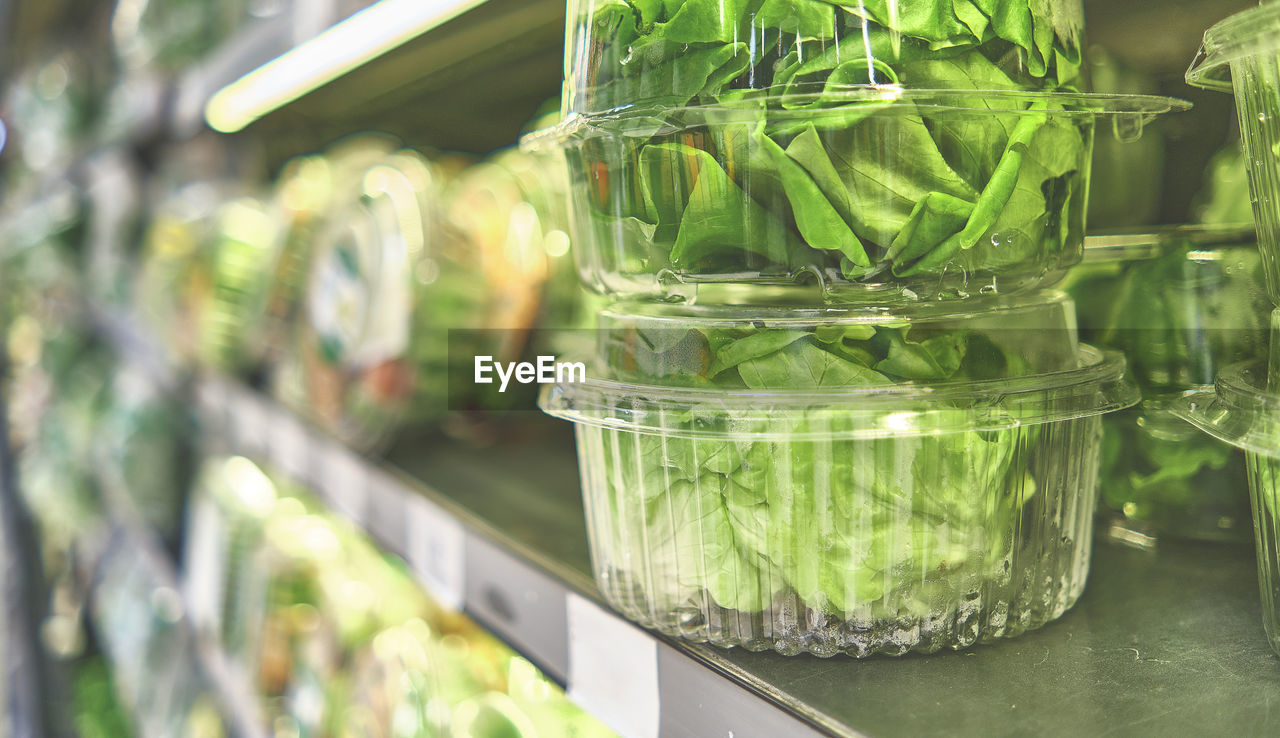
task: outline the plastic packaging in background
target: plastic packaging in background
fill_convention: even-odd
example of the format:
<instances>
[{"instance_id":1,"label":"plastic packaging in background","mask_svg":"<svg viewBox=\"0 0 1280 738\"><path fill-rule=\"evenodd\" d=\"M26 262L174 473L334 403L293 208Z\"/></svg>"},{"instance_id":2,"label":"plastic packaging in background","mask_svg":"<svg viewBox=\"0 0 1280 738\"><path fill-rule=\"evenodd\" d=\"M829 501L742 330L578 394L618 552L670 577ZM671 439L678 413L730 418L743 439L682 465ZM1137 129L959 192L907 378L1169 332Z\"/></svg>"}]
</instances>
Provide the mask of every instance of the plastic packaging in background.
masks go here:
<instances>
[{"instance_id":1,"label":"plastic packaging in background","mask_svg":"<svg viewBox=\"0 0 1280 738\"><path fill-rule=\"evenodd\" d=\"M197 0L117 0L111 19L111 35L117 54L128 69L158 68L168 72L177 72L202 59L237 29L256 16L261 17L277 13L285 4L271 0L223 0L214 4Z\"/></svg>"},{"instance_id":2,"label":"plastic packaging in background","mask_svg":"<svg viewBox=\"0 0 1280 738\"><path fill-rule=\"evenodd\" d=\"M1164 188L1165 152L1165 138L1159 126L1152 126L1138 140L1127 140L1112 136L1098 136L1095 143L1087 223L1092 232L1156 223ZM1126 64L1102 46L1091 46L1088 50L1087 60L1093 92L1108 94L1154 94L1159 92L1159 84L1151 75Z\"/></svg>"},{"instance_id":3,"label":"plastic packaging in background","mask_svg":"<svg viewBox=\"0 0 1280 738\"><path fill-rule=\"evenodd\" d=\"M85 257L86 287L95 298L110 305L124 305L128 303L136 261L142 204L142 174L123 148L110 148L95 155L87 161L85 192L88 209L85 238L87 244Z\"/></svg>"},{"instance_id":4,"label":"plastic packaging in background","mask_svg":"<svg viewBox=\"0 0 1280 738\"><path fill-rule=\"evenodd\" d=\"M1080 0L1012 1L995 13L982 9L993 4L967 0L924 0L836 3L819 0L767 0L749 5L731 0L694 0L687 2L626 2L622 0L570 0L565 51L564 115L606 113L629 106L682 106L724 102L748 92L814 92L842 87L895 84L914 89L1021 90L1076 90L1081 82L1084 15Z\"/></svg>"},{"instance_id":5,"label":"plastic packaging in background","mask_svg":"<svg viewBox=\"0 0 1280 738\"><path fill-rule=\"evenodd\" d=\"M193 522L193 545L188 548L193 619L205 634L219 639L234 659L233 668L252 682L272 725L307 734L350 735L392 735L611 736L596 720L567 701L560 689L530 664L464 616L441 608L413 581L401 562L386 558L358 532L326 514L302 491L278 483L245 458L214 458L207 464ZM230 626L253 625L252 631L239 632Z\"/></svg>"},{"instance_id":6,"label":"plastic packaging in background","mask_svg":"<svg viewBox=\"0 0 1280 738\"><path fill-rule=\"evenodd\" d=\"M5 122L4 145L18 154L7 159L5 179L10 191L36 186L70 164L82 150L101 105L96 92L100 72L77 50L68 48L51 53L13 75L4 92Z\"/></svg>"},{"instance_id":7,"label":"plastic packaging in background","mask_svg":"<svg viewBox=\"0 0 1280 738\"><path fill-rule=\"evenodd\" d=\"M1267 389L1267 368L1264 362L1248 362L1227 367L1220 373L1214 389L1187 396L1173 407L1176 414L1216 438L1243 450L1247 461L1249 489L1252 506L1264 629L1273 649L1280 655L1280 482L1280 396Z\"/></svg>"},{"instance_id":8,"label":"plastic packaging in background","mask_svg":"<svg viewBox=\"0 0 1280 738\"><path fill-rule=\"evenodd\" d=\"M891 87L744 99L685 108L633 107L612 116L578 116L529 140L529 148L562 147L569 165L576 259L586 285L605 294L693 301L700 283L816 284L825 297L843 300L929 299L1024 291L1055 282L1080 257L1095 129L1100 121L1122 136L1135 138L1154 115L1183 107L1178 100L1135 96L1113 97L1031 93L908 91Z\"/></svg>"},{"instance_id":9,"label":"plastic packaging in background","mask_svg":"<svg viewBox=\"0 0 1280 738\"><path fill-rule=\"evenodd\" d=\"M544 234L536 209L525 200L518 181L501 165L487 162L465 170L457 158L428 159L406 148L386 155L356 175L359 188L334 201L319 230L310 260L296 353L277 373L274 381L283 399L356 448L373 451L386 443L400 426L440 421L456 410L506 409L509 398L465 394L448 386L450 362L470 362L475 355L491 355L510 362L520 355L536 320L549 267Z\"/></svg>"},{"instance_id":10,"label":"plastic packaging in background","mask_svg":"<svg viewBox=\"0 0 1280 738\"><path fill-rule=\"evenodd\" d=\"M1239 141L1233 141L1214 155L1206 170L1206 183L1193 204L1197 221L1208 224L1253 224L1254 218L1249 188L1248 172Z\"/></svg>"},{"instance_id":11,"label":"plastic packaging in background","mask_svg":"<svg viewBox=\"0 0 1280 738\"><path fill-rule=\"evenodd\" d=\"M1086 240L1084 262L1072 272L1064 286L1078 304L1082 341L1125 352L1131 375L1143 390L1142 406L1107 418L1100 484L1100 510L1113 520L1112 533L1125 540L1153 543L1161 536L1242 542L1250 540L1248 503L1244 495L1245 465L1242 453L1199 433L1170 413L1168 406L1184 393L1211 385L1220 367L1266 355L1268 303L1252 226L1173 227L1152 231L1093 236Z\"/></svg>"},{"instance_id":12,"label":"plastic packaging in background","mask_svg":"<svg viewBox=\"0 0 1280 738\"><path fill-rule=\"evenodd\" d=\"M176 548L180 540L186 502L193 477L195 458L194 440L196 432L195 420L184 406L165 394L137 370L120 367L111 381L108 401L102 416L95 426L95 445L92 462L98 464L98 477L109 476L119 492L132 497L134 507L151 529L157 532L162 540Z\"/></svg>"},{"instance_id":13,"label":"plastic packaging in background","mask_svg":"<svg viewBox=\"0 0 1280 738\"><path fill-rule=\"evenodd\" d=\"M209 283L207 295L197 307L198 359L204 365L235 374L242 374L256 368L266 351L267 302L272 283L279 268L281 241L267 206L258 199L241 197L222 204L217 210L213 234L204 249L206 253L202 259Z\"/></svg>"},{"instance_id":14,"label":"plastic packaging in background","mask_svg":"<svg viewBox=\"0 0 1280 738\"><path fill-rule=\"evenodd\" d=\"M217 210L235 188L230 182L190 181L175 187L167 197L152 208L143 238L142 253L134 290L135 305L140 321L160 337L160 342L171 359L182 365L192 365L200 353L199 345L200 325L198 306L207 297L211 285L203 259L207 253L207 245L213 236Z\"/></svg>"},{"instance_id":15,"label":"plastic packaging in background","mask_svg":"<svg viewBox=\"0 0 1280 738\"><path fill-rule=\"evenodd\" d=\"M1192 85L1226 91L1234 88L1245 161L1248 171L1253 208L1268 290L1274 304L1280 304L1280 152L1280 47L1280 5L1266 3L1231 16L1206 31L1201 48L1186 74L1186 81Z\"/></svg>"},{"instance_id":16,"label":"plastic packaging in background","mask_svg":"<svg viewBox=\"0 0 1280 738\"><path fill-rule=\"evenodd\" d=\"M748 649L819 655L930 652L1019 634L1059 617L1082 592L1090 554L1101 414L1130 405L1138 398L1124 378L1124 359L1082 346L1076 369L1013 378L930 383L888 382L878 373L857 372L852 361L814 388L785 374L842 365L813 358L815 334L806 347L787 351L753 374L776 376L794 389L742 389L630 383L601 378L544 388L543 409L575 424L595 579L607 601L628 618L668 635ZM779 330L743 340L752 344L787 333Z\"/></svg>"}]
</instances>

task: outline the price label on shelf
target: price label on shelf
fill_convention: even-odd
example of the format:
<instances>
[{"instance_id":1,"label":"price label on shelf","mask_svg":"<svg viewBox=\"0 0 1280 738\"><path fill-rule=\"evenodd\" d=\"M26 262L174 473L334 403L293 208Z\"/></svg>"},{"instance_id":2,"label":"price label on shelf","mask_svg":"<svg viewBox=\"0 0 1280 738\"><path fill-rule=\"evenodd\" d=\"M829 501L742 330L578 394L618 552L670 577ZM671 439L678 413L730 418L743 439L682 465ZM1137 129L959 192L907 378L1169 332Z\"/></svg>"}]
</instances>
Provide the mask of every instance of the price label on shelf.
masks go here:
<instances>
[{"instance_id":1,"label":"price label on shelf","mask_svg":"<svg viewBox=\"0 0 1280 738\"><path fill-rule=\"evenodd\" d=\"M307 484L319 481L311 468L311 441L308 429L304 423L289 413L279 411L273 419L273 439L272 460L283 473L300 483Z\"/></svg>"},{"instance_id":2,"label":"price label on shelf","mask_svg":"<svg viewBox=\"0 0 1280 738\"><path fill-rule=\"evenodd\" d=\"M336 510L358 525L364 524L368 494L368 485L370 480L365 460L353 452L337 443L332 443L328 449L326 462L327 472L325 479L320 482L327 497Z\"/></svg>"},{"instance_id":3,"label":"price label on shelf","mask_svg":"<svg viewBox=\"0 0 1280 738\"><path fill-rule=\"evenodd\" d=\"M659 696L657 642L643 631L578 594L571 592L567 595L568 647L569 651L568 696L612 729L629 738L657 738L659 731Z\"/></svg>"},{"instance_id":4,"label":"price label on shelf","mask_svg":"<svg viewBox=\"0 0 1280 738\"><path fill-rule=\"evenodd\" d=\"M413 496L405 501L407 532L405 549L409 563L427 590L443 605L459 610L463 608L465 588L465 531L461 523L439 507L422 497Z\"/></svg>"}]
</instances>

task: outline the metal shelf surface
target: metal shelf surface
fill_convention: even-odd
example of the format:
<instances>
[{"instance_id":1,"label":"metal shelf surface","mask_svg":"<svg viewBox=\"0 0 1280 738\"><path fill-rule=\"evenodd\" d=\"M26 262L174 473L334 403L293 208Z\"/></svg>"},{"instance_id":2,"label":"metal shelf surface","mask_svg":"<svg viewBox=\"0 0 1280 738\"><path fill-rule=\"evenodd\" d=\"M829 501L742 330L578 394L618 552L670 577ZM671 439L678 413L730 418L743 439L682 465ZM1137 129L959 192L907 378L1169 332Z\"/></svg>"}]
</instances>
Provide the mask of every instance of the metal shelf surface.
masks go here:
<instances>
[{"instance_id":1,"label":"metal shelf surface","mask_svg":"<svg viewBox=\"0 0 1280 738\"><path fill-rule=\"evenodd\" d=\"M1015 639L935 655L869 659L790 657L681 643L642 632L610 615L622 632L639 632L658 663L653 683L625 684L634 694L651 695L657 723L646 726L623 714L612 722L630 735L682 736L811 734L905 736L944 732L950 735L1058 735L1275 734L1280 728L1280 665L1263 636L1252 547L1162 543L1158 551L1141 551L1101 541L1096 546L1090 584L1079 604L1058 622ZM540 425L519 444L480 448L435 436L404 439L382 463L356 460L357 470L337 471L334 444L261 396L222 379L201 384L204 412L217 414L231 449L267 460L295 474L395 553L406 557L429 589L444 582L466 611L567 684L571 695L585 687L574 680L575 653L591 648L617 659L629 659L612 640L582 641L597 632L589 627L574 633L575 598L594 604L599 596L593 587L571 433L559 424ZM453 540L454 550L423 555L423 540ZM425 506L435 512L427 521L412 510ZM635 681L624 669L614 671L621 682Z\"/></svg>"}]
</instances>

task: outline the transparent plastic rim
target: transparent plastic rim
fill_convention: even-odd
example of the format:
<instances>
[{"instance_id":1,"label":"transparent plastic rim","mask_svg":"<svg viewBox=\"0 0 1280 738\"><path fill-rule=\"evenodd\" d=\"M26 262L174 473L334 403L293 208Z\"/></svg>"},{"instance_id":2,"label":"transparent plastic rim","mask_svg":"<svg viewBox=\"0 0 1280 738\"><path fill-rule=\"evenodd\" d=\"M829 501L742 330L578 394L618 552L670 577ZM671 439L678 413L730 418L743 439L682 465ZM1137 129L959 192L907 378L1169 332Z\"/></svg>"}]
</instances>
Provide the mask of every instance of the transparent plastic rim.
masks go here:
<instances>
[{"instance_id":1,"label":"transparent plastic rim","mask_svg":"<svg viewBox=\"0 0 1280 738\"><path fill-rule=\"evenodd\" d=\"M527 134L520 140L523 151L536 152L557 148L573 140L633 131L647 136L666 128L678 129L687 124L680 122L690 115L714 115L719 123L754 122L766 110L771 121L808 120L847 115L849 105L868 105L875 114L916 112L992 114L994 101L1009 105L998 109L1000 115L1042 115L1091 119L1112 118L1118 137L1131 138L1141 134L1143 125L1161 115L1190 109L1192 104L1182 99L1161 96L967 89L961 90L910 89L897 85L833 85L824 88L819 84L810 91L781 93L775 89L753 90L738 101L688 106L666 106L659 104L636 104L605 111L571 113L558 124Z\"/></svg>"},{"instance_id":2,"label":"transparent plastic rim","mask_svg":"<svg viewBox=\"0 0 1280 738\"><path fill-rule=\"evenodd\" d=\"M1280 395L1267 389L1267 365L1265 361L1252 361L1230 366L1220 371L1214 387L1189 393L1171 407L1174 414L1215 438L1243 450L1272 457L1280 457Z\"/></svg>"},{"instance_id":3,"label":"transparent plastic rim","mask_svg":"<svg viewBox=\"0 0 1280 738\"><path fill-rule=\"evenodd\" d=\"M1222 91L1232 91L1231 65L1251 56L1277 53L1280 49L1280 4L1264 2L1260 6L1239 12L1217 23L1205 32L1202 44L1185 75L1185 81L1193 86Z\"/></svg>"},{"instance_id":4,"label":"transparent plastic rim","mask_svg":"<svg viewBox=\"0 0 1280 738\"><path fill-rule=\"evenodd\" d=\"M1157 257L1170 250L1190 244L1199 253L1191 258L1210 260L1221 250L1235 247L1256 246L1257 238L1253 223L1218 225L1180 225L1154 229L1148 228L1125 230L1090 235L1085 237L1083 262L1088 263L1112 263L1144 260Z\"/></svg>"},{"instance_id":5,"label":"transparent plastic rim","mask_svg":"<svg viewBox=\"0 0 1280 738\"><path fill-rule=\"evenodd\" d=\"M620 302L599 312L600 326L640 323L648 325L661 324L672 329L752 327L767 328L797 328L818 325L882 325L888 323L917 323L988 318L995 314L1030 312L1058 307L1070 308L1073 302L1064 292L1051 290L1024 294L983 296L961 301L852 305L817 307L791 307L748 305L695 305L651 302Z\"/></svg>"},{"instance_id":6,"label":"transparent plastic rim","mask_svg":"<svg viewBox=\"0 0 1280 738\"><path fill-rule=\"evenodd\" d=\"M834 439L863 440L999 430L1092 417L1137 405L1141 398L1136 386L1127 379L1124 355L1081 345L1079 368L1017 378L943 383L928 385L911 383L807 389L774 389L764 390L672 387L587 378L585 382L544 386L538 405L550 415L579 424L638 433L677 437L727 439L825 440ZM680 421L684 413L730 421L726 429ZM813 430L770 429L770 423L784 426L789 417L814 419ZM840 423L834 428L821 427L824 414Z\"/></svg>"}]
</instances>

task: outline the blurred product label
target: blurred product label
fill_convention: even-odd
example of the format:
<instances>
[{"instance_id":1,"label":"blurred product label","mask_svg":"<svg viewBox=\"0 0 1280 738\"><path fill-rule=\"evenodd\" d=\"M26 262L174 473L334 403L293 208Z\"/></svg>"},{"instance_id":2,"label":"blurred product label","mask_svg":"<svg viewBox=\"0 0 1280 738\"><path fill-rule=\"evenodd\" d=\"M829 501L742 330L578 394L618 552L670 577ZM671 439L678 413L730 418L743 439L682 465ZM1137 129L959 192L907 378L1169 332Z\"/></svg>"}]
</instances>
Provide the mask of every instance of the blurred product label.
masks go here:
<instances>
[{"instance_id":1,"label":"blurred product label","mask_svg":"<svg viewBox=\"0 0 1280 738\"><path fill-rule=\"evenodd\" d=\"M434 504L420 497L413 497L406 501L405 515L408 532L408 560L415 574L435 599L443 605L460 611L463 607L465 587L465 532L460 522Z\"/></svg>"}]
</instances>

